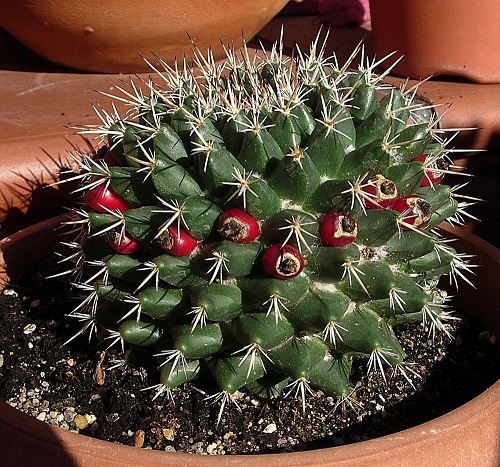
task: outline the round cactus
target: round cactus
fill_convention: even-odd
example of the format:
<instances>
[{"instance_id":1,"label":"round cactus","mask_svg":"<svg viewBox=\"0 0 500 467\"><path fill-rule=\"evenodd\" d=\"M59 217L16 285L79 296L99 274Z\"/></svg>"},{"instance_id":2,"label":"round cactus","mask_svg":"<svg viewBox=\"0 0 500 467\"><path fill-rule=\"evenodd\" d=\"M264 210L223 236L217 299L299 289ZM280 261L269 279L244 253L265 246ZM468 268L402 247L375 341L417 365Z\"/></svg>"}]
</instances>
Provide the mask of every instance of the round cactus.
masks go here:
<instances>
[{"instance_id":1,"label":"round cactus","mask_svg":"<svg viewBox=\"0 0 500 467\"><path fill-rule=\"evenodd\" d=\"M366 358L373 372L389 367L405 372L405 355L392 327L411 321L429 323L431 330L444 329L450 314L436 282L443 273L460 276L471 267L438 233L439 224L446 220L459 223L466 201L458 202L456 190L440 183L450 166L449 149L430 107L417 101L416 90L386 86L368 61L355 69L323 56L316 39L307 55L299 50L294 58L285 58L278 44L262 59L243 52L241 61L228 49L227 60L219 64L197 52L196 69L151 65L159 81L118 88L122 95L112 96L133 106L125 117L99 109L100 124L83 128L82 133L99 135L99 155L79 157L84 207L77 210L75 224L84 226L77 239L81 255L71 255L87 298L72 314L86 321L85 329L103 326L114 340L129 348L122 358L133 360L134 349L148 347L161 368L157 395L199 378L212 378L219 388L218 399L224 401L242 387L262 396L293 392L304 395L312 386L340 399L351 394L349 373L354 358Z\"/></svg>"}]
</instances>

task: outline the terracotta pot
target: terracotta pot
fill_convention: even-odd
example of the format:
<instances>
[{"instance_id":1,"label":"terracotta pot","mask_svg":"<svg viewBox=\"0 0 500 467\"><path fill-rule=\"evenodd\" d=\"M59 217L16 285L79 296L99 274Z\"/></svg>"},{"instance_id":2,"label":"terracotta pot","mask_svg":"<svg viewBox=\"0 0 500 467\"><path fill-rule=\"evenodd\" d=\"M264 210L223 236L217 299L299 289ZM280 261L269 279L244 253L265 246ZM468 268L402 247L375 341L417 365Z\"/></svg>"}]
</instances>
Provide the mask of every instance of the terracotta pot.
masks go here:
<instances>
[{"instance_id":1,"label":"terracotta pot","mask_svg":"<svg viewBox=\"0 0 500 467\"><path fill-rule=\"evenodd\" d=\"M212 47L216 56L220 56L222 52L221 42L225 44L234 43L237 48L242 44L243 36L247 41L286 4L288 0L260 0L244 3L239 0L191 0L180 2L173 0L72 0L5 0L0 3L0 25L32 50L50 61L77 69L104 72L132 72L149 71L140 55L151 59L154 52L170 63L175 57L182 59L184 55L191 56L191 45L188 33L202 51Z\"/></svg>"},{"instance_id":2,"label":"terracotta pot","mask_svg":"<svg viewBox=\"0 0 500 467\"><path fill-rule=\"evenodd\" d=\"M460 76L481 83L500 83L500 29L498 23L500 16L500 1L494 0L371 0L370 4L374 47L378 57L382 57L395 50L405 58L393 69L395 73L411 78L422 79L434 75L451 75Z\"/></svg>"},{"instance_id":3,"label":"terracotta pot","mask_svg":"<svg viewBox=\"0 0 500 467\"><path fill-rule=\"evenodd\" d=\"M500 381L477 397L455 410L432 421L395 434L346 446L284 454L233 456L208 456L147 450L96 440L52 426L18 411L5 403L0 401L0 449L3 465L15 466L57 467L61 466L102 467L202 466L206 467L233 466L259 466L263 465L325 467L329 466L358 467L425 466L434 465L453 467L464 465L491 467L500 465ZM500 276L500 251L468 232L457 229L447 229L460 240L453 245L459 250L475 254L483 267L477 268L476 289L466 286L459 289L456 305L480 316L496 335L500 335L500 321L498 315L497 281ZM37 260L39 251L46 254L56 242L54 230L61 220L60 216L28 228L0 242L4 276L15 277Z\"/></svg>"}]
</instances>

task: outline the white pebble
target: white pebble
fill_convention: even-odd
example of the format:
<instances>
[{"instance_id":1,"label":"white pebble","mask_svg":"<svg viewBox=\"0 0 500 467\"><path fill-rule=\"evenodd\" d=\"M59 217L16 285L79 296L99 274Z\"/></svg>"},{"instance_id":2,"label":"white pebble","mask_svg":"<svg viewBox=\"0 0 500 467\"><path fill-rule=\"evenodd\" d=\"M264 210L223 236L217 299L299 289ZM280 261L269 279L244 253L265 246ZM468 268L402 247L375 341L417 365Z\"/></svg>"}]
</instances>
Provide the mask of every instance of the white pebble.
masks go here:
<instances>
[{"instance_id":1,"label":"white pebble","mask_svg":"<svg viewBox=\"0 0 500 467\"><path fill-rule=\"evenodd\" d=\"M271 423L267 425L263 430L264 433L269 433L267 434L274 433L277 429L277 427L275 423Z\"/></svg>"},{"instance_id":2,"label":"white pebble","mask_svg":"<svg viewBox=\"0 0 500 467\"><path fill-rule=\"evenodd\" d=\"M89 425L93 424L96 421L97 417L93 414L85 414L85 416L87 419Z\"/></svg>"},{"instance_id":3,"label":"white pebble","mask_svg":"<svg viewBox=\"0 0 500 467\"><path fill-rule=\"evenodd\" d=\"M17 297L18 295L16 291L12 289L4 289L3 291L3 295L8 296Z\"/></svg>"},{"instance_id":4,"label":"white pebble","mask_svg":"<svg viewBox=\"0 0 500 467\"><path fill-rule=\"evenodd\" d=\"M217 448L217 443L212 443L207 446L207 453L210 454L214 454Z\"/></svg>"},{"instance_id":5,"label":"white pebble","mask_svg":"<svg viewBox=\"0 0 500 467\"><path fill-rule=\"evenodd\" d=\"M32 324L26 324L28 325L24 326L23 333L26 334L31 334L36 328L36 324L30 323Z\"/></svg>"}]
</instances>

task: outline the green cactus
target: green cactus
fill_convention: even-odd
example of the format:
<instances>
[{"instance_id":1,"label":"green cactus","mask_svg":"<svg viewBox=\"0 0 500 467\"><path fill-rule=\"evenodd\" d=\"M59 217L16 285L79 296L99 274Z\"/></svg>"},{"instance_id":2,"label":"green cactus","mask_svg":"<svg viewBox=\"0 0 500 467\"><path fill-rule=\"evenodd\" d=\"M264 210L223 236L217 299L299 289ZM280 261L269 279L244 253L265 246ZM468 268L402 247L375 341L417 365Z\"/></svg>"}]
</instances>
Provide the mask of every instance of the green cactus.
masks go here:
<instances>
[{"instance_id":1,"label":"green cactus","mask_svg":"<svg viewBox=\"0 0 500 467\"><path fill-rule=\"evenodd\" d=\"M212 377L221 392L213 396L224 403L241 387L265 397L288 392L304 395L313 387L338 398L348 398L350 369L354 358L367 358L372 372L389 367L405 372L405 354L392 328L408 321L422 321L444 331L450 314L444 305L445 294L437 289L438 276L448 272L455 278L470 270L469 262L441 238L436 228L446 219L459 223L467 201L457 201L456 189L441 184L442 177L449 169L447 140L442 138L429 108L415 100L416 89L395 89L384 84L369 62L355 70L324 58L316 40L307 55L299 51L295 60L284 57L277 44L265 59L249 58L248 50L239 61L231 50L225 63L217 64L197 52L197 70L171 68L160 61L159 84L148 83L146 94L133 84L116 98L127 101L135 109L124 117L99 110L101 124L84 128L81 132L100 136L99 157L84 156L79 160L85 205L76 212L75 224L85 226L77 237L81 254L72 256L86 299L73 314L92 329L96 323L108 330L111 338L129 347L123 360L134 362L142 346L152 349L144 355L157 359L161 369L157 395L196 379ZM425 122L421 113L432 115Z\"/></svg>"}]
</instances>

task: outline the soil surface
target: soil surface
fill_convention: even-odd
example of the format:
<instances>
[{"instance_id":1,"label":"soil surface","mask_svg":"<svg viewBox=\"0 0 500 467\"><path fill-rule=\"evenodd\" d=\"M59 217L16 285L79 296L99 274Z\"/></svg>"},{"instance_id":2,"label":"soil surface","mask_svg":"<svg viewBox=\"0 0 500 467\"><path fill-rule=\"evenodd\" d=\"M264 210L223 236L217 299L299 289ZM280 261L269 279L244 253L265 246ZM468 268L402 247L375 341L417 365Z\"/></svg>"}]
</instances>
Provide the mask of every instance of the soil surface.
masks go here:
<instances>
[{"instance_id":1,"label":"soil surface","mask_svg":"<svg viewBox=\"0 0 500 467\"><path fill-rule=\"evenodd\" d=\"M304 413L302 400L294 394L267 402L239 392L234 401L227 403L217 425L220 403L204 399L216 389L198 383L174 390L175 405L163 394L153 400L154 390L143 390L158 383L156 370L123 366L110 370L121 353L88 339L88 332L66 345L61 345L80 328L81 324L64 316L75 307L68 282L43 279L49 264L39 271L28 274L17 284L8 286L0 297L0 397L15 407L43 421L93 437L144 448L214 454L268 453L319 448L356 442L392 433L426 421L451 410L477 395L496 381L500 375L495 339L480 323L466 319L452 321L449 330L454 340L439 332L432 340L422 325L404 326L396 331L412 364L407 373L412 382L399 374L373 372L366 377L366 360L355 363L351 380L355 386L350 398L341 403L319 391L306 396Z\"/></svg>"}]
</instances>

